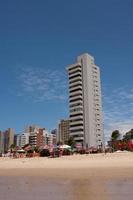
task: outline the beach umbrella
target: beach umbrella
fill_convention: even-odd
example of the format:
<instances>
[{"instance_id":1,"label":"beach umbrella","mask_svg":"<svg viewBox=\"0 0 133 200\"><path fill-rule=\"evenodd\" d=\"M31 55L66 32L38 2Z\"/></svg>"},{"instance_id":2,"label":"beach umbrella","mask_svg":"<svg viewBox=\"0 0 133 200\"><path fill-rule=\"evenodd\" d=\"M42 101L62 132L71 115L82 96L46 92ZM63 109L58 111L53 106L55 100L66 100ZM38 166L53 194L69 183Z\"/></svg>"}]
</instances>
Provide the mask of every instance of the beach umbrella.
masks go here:
<instances>
[{"instance_id":1,"label":"beach umbrella","mask_svg":"<svg viewBox=\"0 0 133 200\"><path fill-rule=\"evenodd\" d=\"M58 148L63 149L70 149L72 147L70 146L65 144L63 145L62 145Z\"/></svg>"},{"instance_id":2,"label":"beach umbrella","mask_svg":"<svg viewBox=\"0 0 133 200\"><path fill-rule=\"evenodd\" d=\"M22 149L16 151L19 153L24 153L26 152Z\"/></svg>"}]
</instances>

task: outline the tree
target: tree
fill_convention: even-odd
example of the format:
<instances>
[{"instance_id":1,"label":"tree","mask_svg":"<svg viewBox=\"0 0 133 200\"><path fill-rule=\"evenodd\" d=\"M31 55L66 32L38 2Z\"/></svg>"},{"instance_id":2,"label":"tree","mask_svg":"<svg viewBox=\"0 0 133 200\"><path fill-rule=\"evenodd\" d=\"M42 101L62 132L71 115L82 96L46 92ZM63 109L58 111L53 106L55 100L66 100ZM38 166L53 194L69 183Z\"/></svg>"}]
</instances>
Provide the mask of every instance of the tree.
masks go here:
<instances>
[{"instance_id":1,"label":"tree","mask_svg":"<svg viewBox=\"0 0 133 200\"><path fill-rule=\"evenodd\" d=\"M114 141L118 140L118 139L120 136L119 130L114 130L111 135L111 140Z\"/></svg>"},{"instance_id":2,"label":"tree","mask_svg":"<svg viewBox=\"0 0 133 200\"><path fill-rule=\"evenodd\" d=\"M11 144L10 147L11 152L15 151L16 147L15 144Z\"/></svg>"},{"instance_id":3,"label":"tree","mask_svg":"<svg viewBox=\"0 0 133 200\"><path fill-rule=\"evenodd\" d=\"M37 146L33 148L33 152L34 151L37 153L39 153L39 147Z\"/></svg>"},{"instance_id":4,"label":"tree","mask_svg":"<svg viewBox=\"0 0 133 200\"><path fill-rule=\"evenodd\" d=\"M130 131L126 133L123 137L123 140L126 141L133 139L133 129L130 130Z\"/></svg>"},{"instance_id":5,"label":"tree","mask_svg":"<svg viewBox=\"0 0 133 200\"><path fill-rule=\"evenodd\" d=\"M119 144L118 146L119 142L119 139L120 135L119 130L114 130L111 135L111 142L112 150L115 151L113 150L118 150L119 148L118 149Z\"/></svg>"},{"instance_id":6,"label":"tree","mask_svg":"<svg viewBox=\"0 0 133 200\"><path fill-rule=\"evenodd\" d=\"M74 137L71 136L68 140L67 144L72 147L74 147L75 143Z\"/></svg>"}]
</instances>

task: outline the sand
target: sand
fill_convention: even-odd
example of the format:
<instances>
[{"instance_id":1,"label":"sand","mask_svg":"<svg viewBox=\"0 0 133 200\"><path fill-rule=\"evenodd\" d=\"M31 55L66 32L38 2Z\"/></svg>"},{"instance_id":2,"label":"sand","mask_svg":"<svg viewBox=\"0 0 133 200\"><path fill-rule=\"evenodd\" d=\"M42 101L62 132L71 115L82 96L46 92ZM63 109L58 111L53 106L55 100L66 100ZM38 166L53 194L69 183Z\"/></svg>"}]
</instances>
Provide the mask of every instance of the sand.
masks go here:
<instances>
[{"instance_id":1,"label":"sand","mask_svg":"<svg viewBox=\"0 0 133 200\"><path fill-rule=\"evenodd\" d=\"M129 152L124 152L126 153L98 154L82 155L64 156L60 158L22 158L18 159L8 158L0 158L0 200L6 200L10 198L10 200L19 200L23 199L28 200L71 200L109 200L114 199L129 200L133 200L133 153Z\"/></svg>"}]
</instances>

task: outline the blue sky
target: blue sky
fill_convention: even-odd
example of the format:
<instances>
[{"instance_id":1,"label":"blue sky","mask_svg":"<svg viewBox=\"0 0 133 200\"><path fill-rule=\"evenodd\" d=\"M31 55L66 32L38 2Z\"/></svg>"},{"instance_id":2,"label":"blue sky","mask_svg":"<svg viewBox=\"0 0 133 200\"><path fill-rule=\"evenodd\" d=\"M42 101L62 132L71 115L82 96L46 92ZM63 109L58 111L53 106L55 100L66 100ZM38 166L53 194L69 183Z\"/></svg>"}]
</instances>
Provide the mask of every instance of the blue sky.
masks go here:
<instances>
[{"instance_id":1,"label":"blue sky","mask_svg":"<svg viewBox=\"0 0 133 200\"><path fill-rule=\"evenodd\" d=\"M69 1L61 0L25 0L21 1L15 0L0 0L0 93L1 94L0 101L0 129L3 130L9 127L15 128L16 132L22 132L25 126L29 124L37 124L50 130L56 127L59 120L68 117L68 99L66 66L75 62L76 57L82 53L87 52L94 56L96 64L100 66L102 83L105 133L107 138L113 129L119 129L123 132L133 127L133 77L132 79L133 70L133 0L73 0Z\"/></svg>"}]
</instances>

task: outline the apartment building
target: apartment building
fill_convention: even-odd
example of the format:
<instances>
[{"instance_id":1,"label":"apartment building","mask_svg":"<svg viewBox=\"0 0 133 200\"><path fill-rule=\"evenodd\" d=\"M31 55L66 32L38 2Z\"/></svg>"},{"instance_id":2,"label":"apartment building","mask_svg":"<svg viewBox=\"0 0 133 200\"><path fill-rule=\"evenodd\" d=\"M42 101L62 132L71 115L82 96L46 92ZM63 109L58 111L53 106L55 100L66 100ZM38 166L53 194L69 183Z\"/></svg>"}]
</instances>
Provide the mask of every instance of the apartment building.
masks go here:
<instances>
[{"instance_id":1,"label":"apartment building","mask_svg":"<svg viewBox=\"0 0 133 200\"><path fill-rule=\"evenodd\" d=\"M58 131L57 138L57 142L62 142L64 144L68 142L69 136L69 120L61 120L58 125Z\"/></svg>"},{"instance_id":2,"label":"apartment building","mask_svg":"<svg viewBox=\"0 0 133 200\"><path fill-rule=\"evenodd\" d=\"M95 64L94 59L91 55L90 55L86 53L77 57L77 62L67 67L69 82L69 109L70 117L69 115L70 125L70 136L73 136L76 143L80 143L85 147L101 147L104 145L103 122L102 112L101 91L100 75L100 71L99 67Z\"/></svg>"},{"instance_id":3,"label":"apartment building","mask_svg":"<svg viewBox=\"0 0 133 200\"><path fill-rule=\"evenodd\" d=\"M8 150L9 150L11 145L14 144L14 130L12 128L8 128L7 130L3 132L3 136L4 142L3 140L4 144L4 152L8 152Z\"/></svg>"}]
</instances>

